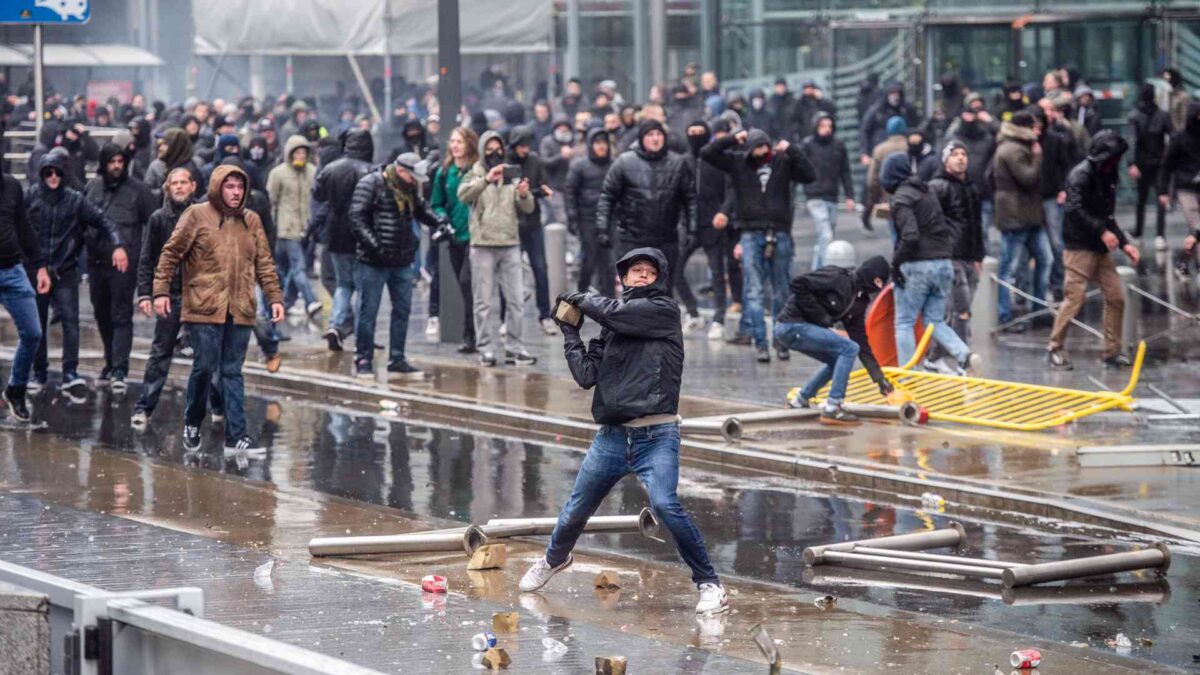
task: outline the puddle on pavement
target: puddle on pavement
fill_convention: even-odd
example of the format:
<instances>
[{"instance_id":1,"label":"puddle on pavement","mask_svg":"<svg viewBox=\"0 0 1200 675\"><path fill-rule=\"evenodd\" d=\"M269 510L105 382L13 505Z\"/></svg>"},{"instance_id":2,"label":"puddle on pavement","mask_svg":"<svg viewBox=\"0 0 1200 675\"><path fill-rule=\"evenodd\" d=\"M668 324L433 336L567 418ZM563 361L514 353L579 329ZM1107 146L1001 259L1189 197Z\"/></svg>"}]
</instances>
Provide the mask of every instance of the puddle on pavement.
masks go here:
<instances>
[{"instance_id":1,"label":"puddle on pavement","mask_svg":"<svg viewBox=\"0 0 1200 675\"><path fill-rule=\"evenodd\" d=\"M704 534L719 573L805 588L879 606L927 614L941 621L978 625L1066 643L1086 643L1103 650L1105 641L1121 631L1135 640L1131 655L1168 665L1190 666L1200 640L1200 567L1193 556L1176 555L1165 583L1150 573L1127 574L1004 597L998 585L859 572L830 566L806 570L801 553L806 546L946 526L948 518L911 509L824 494L810 486L780 479L742 478L685 467L680 478L680 497ZM51 431L33 434L31 448L48 443L135 454L261 481L283 483L431 517L479 523L493 517L552 516L567 498L583 452L405 422L287 399L247 398L248 427L268 450L245 457L222 451L220 433L208 431L200 453L183 453L178 437L183 393L168 388L148 430L136 431L128 423L136 388L121 400L92 391L79 402L46 391L37 400L37 417L51 421ZM1126 545L1067 535L1053 535L994 524L967 522L967 555L1024 562L1045 561L1128 549ZM588 537L585 545L656 560L678 562L673 548L630 535L600 535ZM634 478L626 478L603 505L600 513L635 513L646 505L644 493ZM132 484L112 488L116 501L152 501ZM1136 638L1149 638L1153 646L1143 646ZM106 509L97 496L92 507Z\"/></svg>"}]
</instances>

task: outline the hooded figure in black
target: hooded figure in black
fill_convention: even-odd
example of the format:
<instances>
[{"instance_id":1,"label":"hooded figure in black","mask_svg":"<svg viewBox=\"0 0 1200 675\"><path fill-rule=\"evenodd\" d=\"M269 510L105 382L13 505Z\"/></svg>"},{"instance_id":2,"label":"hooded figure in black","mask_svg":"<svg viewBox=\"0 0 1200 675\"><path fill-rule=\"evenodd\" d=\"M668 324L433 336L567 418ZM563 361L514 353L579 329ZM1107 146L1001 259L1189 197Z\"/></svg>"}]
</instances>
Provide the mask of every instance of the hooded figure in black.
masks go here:
<instances>
[{"instance_id":1,"label":"hooded figure in black","mask_svg":"<svg viewBox=\"0 0 1200 675\"><path fill-rule=\"evenodd\" d=\"M705 251L707 265L712 276L711 280L714 299L714 314L711 322L717 327L710 326L711 337L723 332L727 300L726 288L728 251L734 246L732 220L735 198L728 175L711 164L700 160L701 150L715 138L724 138L730 134L731 127L728 121L719 119L712 127L703 119L696 119L685 130L690 151L686 158L695 176L696 182L697 216L696 238L692 245L683 251L679 265L683 266L696 250L701 248ZM690 291L680 294L685 300L692 295ZM681 276L681 290L688 282Z\"/></svg>"},{"instance_id":2,"label":"hooded figure in black","mask_svg":"<svg viewBox=\"0 0 1200 675\"><path fill-rule=\"evenodd\" d=\"M1174 189L1185 216L1190 233L1184 243L1185 252L1192 255L1197 240L1200 236L1200 155L1200 103L1190 103L1187 108L1187 114L1184 127L1173 135L1169 144L1165 161L1160 173L1159 186L1159 203L1169 202L1171 191Z\"/></svg>"},{"instance_id":3,"label":"hooded figure in black","mask_svg":"<svg viewBox=\"0 0 1200 675\"><path fill-rule=\"evenodd\" d=\"M90 137L82 120L69 120L64 122L49 121L43 126L38 142L31 151L27 166L39 169L44 156L56 148L62 148L68 156L62 167L66 173L67 187L80 191L84 188L86 179L85 172L85 163L98 159L98 146L95 140Z\"/></svg>"},{"instance_id":4,"label":"hooded figure in black","mask_svg":"<svg viewBox=\"0 0 1200 675\"><path fill-rule=\"evenodd\" d=\"M426 130L421 120L413 118L406 121L402 128L402 140L399 145L393 148L385 161L389 164L395 161L395 158L402 154L410 152L416 154L423 159L427 158L432 149Z\"/></svg>"},{"instance_id":5,"label":"hooded figure in black","mask_svg":"<svg viewBox=\"0 0 1200 675\"><path fill-rule=\"evenodd\" d=\"M1110 367L1128 367L1131 363L1121 344L1124 303L1124 292L1111 251L1121 249L1136 267L1140 257L1138 249L1129 242L1114 216L1120 162L1129 145L1114 130L1104 130L1093 139L1087 159L1073 168L1067 178L1064 226L1064 262L1066 269L1064 300L1056 317L1048 348L1050 365L1056 369L1069 370L1072 366L1063 348L1070 322L1082 308L1089 282L1095 282L1104 296L1104 364Z\"/></svg>"},{"instance_id":6,"label":"hooded figure in black","mask_svg":"<svg viewBox=\"0 0 1200 675\"><path fill-rule=\"evenodd\" d=\"M701 535L677 498L679 432L677 415L685 349L678 307L666 285L670 266L666 255L654 248L634 248L615 265L625 287L620 301L593 294L575 293L559 297L579 309L584 318L600 324L600 334L585 347L578 327L561 322L566 360L576 382L585 389L594 388L592 414L600 428L580 470L571 496L563 509L544 556L521 578L521 591L534 592L572 562L571 552L587 521L619 480L629 473L637 473L648 490L650 507L659 520L670 532L701 593L698 613L720 613L728 610L728 599L710 562Z\"/></svg>"},{"instance_id":7,"label":"hooded figure in black","mask_svg":"<svg viewBox=\"0 0 1200 675\"><path fill-rule=\"evenodd\" d=\"M134 148L131 157L130 174L140 180L144 179L147 168L154 158L151 134L151 125L149 121L141 117L130 120L128 128L133 137L133 144Z\"/></svg>"},{"instance_id":8,"label":"hooded figure in black","mask_svg":"<svg viewBox=\"0 0 1200 675\"><path fill-rule=\"evenodd\" d=\"M65 179L66 153L54 151L46 154L39 169L39 181L29 187L26 196L27 216L38 235L40 249L46 261L52 284L50 293L38 295L37 301L42 333L33 367L33 387L45 385L48 367L46 328L51 302L61 320L63 334L63 388L83 387L87 383L76 374L79 343L79 262L86 232L94 231L109 240L112 251L111 265L122 271L128 268L128 257L115 227L102 210L86 198L84 194L67 186Z\"/></svg>"},{"instance_id":9,"label":"hooded figure in black","mask_svg":"<svg viewBox=\"0 0 1200 675\"><path fill-rule=\"evenodd\" d=\"M893 82L886 87L883 96L864 114L859 131L859 144L860 154L869 158L876 145L884 141L887 136L887 121L894 116L899 116L905 120L909 128L916 128L918 120L915 109L905 98L903 87L899 83Z\"/></svg>"},{"instance_id":10,"label":"hooded figure in black","mask_svg":"<svg viewBox=\"0 0 1200 675\"><path fill-rule=\"evenodd\" d=\"M528 214L518 210L519 230L521 250L528 256L535 283L535 299L540 321L548 334L552 334L553 325L550 321L550 303L544 238L542 228L541 200L550 197L554 192L550 185L545 161L535 152L536 141L532 127L522 124L513 127L509 133L507 163L520 167L522 178L528 181L530 193L534 196L534 210ZM502 305L502 314L506 311Z\"/></svg>"},{"instance_id":11,"label":"hooded figure in black","mask_svg":"<svg viewBox=\"0 0 1200 675\"><path fill-rule=\"evenodd\" d=\"M1152 189L1157 185L1161 168L1165 160L1168 142L1173 131L1169 115L1158 107L1155 101L1155 87L1145 83L1139 91L1139 99L1134 110L1128 118L1132 148L1128 171L1130 178L1136 181L1137 193L1134 237L1139 239L1143 236L1146 204L1152 195ZM1166 208L1157 203L1156 248L1164 251L1167 243L1164 239Z\"/></svg>"},{"instance_id":12,"label":"hooded figure in black","mask_svg":"<svg viewBox=\"0 0 1200 675\"><path fill-rule=\"evenodd\" d=\"M563 194L568 230L581 240L581 255L578 288L581 293L594 285L602 295L613 298L614 284L607 272L610 265L608 258L609 249L598 247L596 240L596 211L607 172L612 163L613 139L602 129L593 129L588 132L585 145L588 155L571 160L566 176Z\"/></svg>"},{"instance_id":13,"label":"hooded figure in black","mask_svg":"<svg viewBox=\"0 0 1200 675\"><path fill-rule=\"evenodd\" d=\"M854 270L835 266L826 266L791 279L790 297L774 328L776 340L787 348L803 353L825 364L788 402L793 407L809 407L809 403L826 384L832 384L820 418L821 423L836 425L857 425L857 417L841 408L850 374L857 357L884 396L893 390L874 356L868 340L865 321L873 296L881 290L889 278L889 262L882 256L874 256ZM831 329L836 323L841 323L848 337L843 337Z\"/></svg>"},{"instance_id":14,"label":"hooded figure in black","mask_svg":"<svg viewBox=\"0 0 1200 675\"><path fill-rule=\"evenodd\" d=\"M113 391L119 393L124 389L132 343L133 300L136 283L136 269L131 265L121 272L107 263L113 258L113 246L110 238L93 232L86 236L90 270L89 293L98 328L103 342L105 365L101 373L101 382L111 378ZM113 223L130 259L138 260L143 230L155 208L154 198L142 182L128 175L128 161L123 148L107 142L100 150L99 174L88 183L86 197L103 211L108 220Z\"/></svg>"},{"instance_id":15,"label":"hooded figure in black","mask_svg":"<svg viewBox=\"0 0 1200 675\"><path fill-rule=\"evenodd\" d=\"M312 193L313 200L327 207L322 242L330 256L340 256L344 264L330 266L336 272L336 290L331 324L325 334L331 349L340 350L341 340L353 330L351 299L355 286L353 271L353 257L357 249L349 214L354 189L360 179L371 171L374 145L371 135L367 130L355 129L347 132L343 146L343 156L330 163L322 165L316 176ZM325 209L317 208L312 213L319 213Z\"/></svg>"}]
</instances>

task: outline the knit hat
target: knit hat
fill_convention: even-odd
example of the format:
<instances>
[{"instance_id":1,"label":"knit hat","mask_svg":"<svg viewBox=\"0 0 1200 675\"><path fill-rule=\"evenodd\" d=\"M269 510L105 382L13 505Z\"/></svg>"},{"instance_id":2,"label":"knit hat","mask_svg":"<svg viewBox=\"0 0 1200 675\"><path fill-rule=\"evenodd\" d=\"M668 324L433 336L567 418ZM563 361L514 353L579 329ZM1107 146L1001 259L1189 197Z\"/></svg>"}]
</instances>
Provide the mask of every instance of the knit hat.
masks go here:
<instances>
[{"instance_id":1,"label":"knit hat","mask_svg":"<svg viewBox=\"0 0 1200 675\"><path fill-rule=\"evenodd\" d=\"M941 154L941 160L944 165L948 160L954 150L959 149L969 153L965 144L958 140L951 140L944 147Z\"/></svg>"},{"instance_id":2,"label":"knit hat","mask_svg":"<svg viewBox=\"0 0 1200 675\"><path fill-rule=\"evenodd\" d=\"M885 129L888 136L899 135L903 135L907 133L908 128L906 120L902 117L897 115L889 118L886 123Z\"/></svg>"}]
</instances>

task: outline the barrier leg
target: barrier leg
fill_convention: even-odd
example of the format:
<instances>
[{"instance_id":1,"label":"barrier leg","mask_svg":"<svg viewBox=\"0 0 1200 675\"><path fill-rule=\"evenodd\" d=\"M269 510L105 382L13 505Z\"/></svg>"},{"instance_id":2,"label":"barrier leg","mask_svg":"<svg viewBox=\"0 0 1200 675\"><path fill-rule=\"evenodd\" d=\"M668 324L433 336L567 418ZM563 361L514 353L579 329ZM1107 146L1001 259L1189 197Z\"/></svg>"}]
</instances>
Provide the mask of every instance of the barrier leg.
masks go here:
<instances>
[{"instance_id":1,"label":"barrier leg","mask_svg":"<svg viewBox=\"0 0 1200 675\"><path fill-rule=\"evenodd\" d=\"M1135 269L1127 266L1118 266L1117 272L1121 282L1125 303L1122 327L1122 343L1127 349L1138 343L1140 339L1140 327L1142 302L1140 295L1130 290L1129 286L1137 282L1137 273Z\"/></svg>"},{"instance_id":2,"label":"barrier leg","mask_svg":"<svg viewBox=\"0 0 1200 675\"><path fill-rule=\"evenodd\" d=\"M566 254L567 250L567 227L559 223L552 223L545 226L543 234L544 238L549 294L551 299L568 290Z\"/></svg>"},{"instance_id":3,"label":"barrier leg","mask_svg":"<svg viewBox=\"0 0 1200 675\"><path fill-rule=\"evenodd\" d=\"M998 297L999 287L992 277L999 274L999 262L996 258L988 256L984 259L976 293L972 302L970 323L972 336L975 338L973 347L982 347L987 343L984 339L991 335L998 324Z\"/></svg>"}]
</instances>

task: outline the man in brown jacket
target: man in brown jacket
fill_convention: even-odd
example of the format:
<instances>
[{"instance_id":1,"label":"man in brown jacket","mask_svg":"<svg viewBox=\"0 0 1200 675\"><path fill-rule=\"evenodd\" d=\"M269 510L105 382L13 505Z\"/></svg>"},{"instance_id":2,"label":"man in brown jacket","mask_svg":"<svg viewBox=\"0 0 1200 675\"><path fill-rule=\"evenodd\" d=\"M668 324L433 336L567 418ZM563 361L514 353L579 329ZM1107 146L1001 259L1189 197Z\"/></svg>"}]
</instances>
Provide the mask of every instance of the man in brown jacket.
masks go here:
<instances>
[{"instance_id":1,"label":"man in brown jacket","mask_svg":"<svg viewBox=\"0 0 1200 675\"><path fill-rule=\"evenodd\" d=\"M282 321L285 315L282 294L270 248L259 217L245 208L250 178L238 167L223 164L214 170L208 188L208 202L193 205L184 212L162 251L153 281L154 307L160 318L170 314L170 285L177 268L183 265L182 322L189 324L195 356L187 387L183 439L185 451L197 451L200 446L200 426L205 416L209 387L218 374L225 409L225 447L247 451L255 446L246 432L242 370L245 354L257 314L255 285L261 285L271 308L272 322Z\"/></svg>"},{"instance_id":2,"label":"man in brown jacket","mask_svg":"<svg viewBox=\"0 0 1200 675\"><path fill-rule=\"evenodd\" d=\"M999 268L1001 281L1014 285L1024 250L1035 260L1036 270L1033 280L1033 296L1043 301L1049 284L1053 253L1044 220L1041 185L1043 151L1038 141L1035 116L1028 111L1022 110L1013 114L1011 120L1002 124L993 161L995 216L995 223L1002 236L1003 245ZM999 298L1000 321L1006 323L1012 319L1011 296L1007 287L1001 286Z\"/></svg>"}]
</instances>

